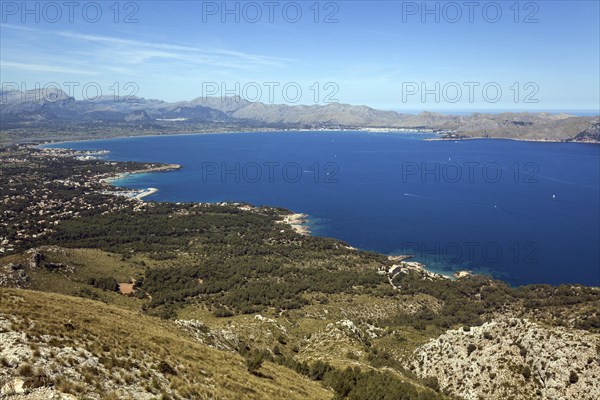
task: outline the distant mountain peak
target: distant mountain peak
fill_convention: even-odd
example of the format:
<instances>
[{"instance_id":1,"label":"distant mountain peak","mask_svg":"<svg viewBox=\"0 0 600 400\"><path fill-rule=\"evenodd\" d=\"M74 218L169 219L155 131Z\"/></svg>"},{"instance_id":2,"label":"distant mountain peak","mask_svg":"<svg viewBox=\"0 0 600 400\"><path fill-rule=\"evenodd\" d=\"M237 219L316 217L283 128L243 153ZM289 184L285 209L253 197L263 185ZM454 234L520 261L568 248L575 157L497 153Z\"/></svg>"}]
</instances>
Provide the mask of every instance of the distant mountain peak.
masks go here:
<instances>
[{"instance_id":1,"label":"distant mountain peak","mask_svg":"<svg viewBox=\"0 0 600 400\"><path fill-rule=\"evenodd\" d=\"M0 104L9 104L32 103L44 103L49 102L49 103L61 101L74 101L75 99L62 90L55 87L50 87L46 88L42 88L23 91L16 90L12 91L6 91L0 92Z\"/></svg>"},{"instance_id":2,"label":"distant mountain peak","mask_svg":"<svg viewBox=\"0 0 600 400\"><path fill-rule=\"evenodd\" d=\"M132 122L145 122L152 121L152 119L145 110L135 110L125 117L125 121Z\"/></svg>"},{"instance_id":3,"label":"distant mountain peak","mask_svg":"<svg viewBox=\"0 0 600 400\"><path fill-rule=\"evenodd\" d=\"M451 115L428 111L417 114L402 114L395 111L378 110L364 105L353 105L341 103L303 105L273 104L249 101L239 96L211 97L198 97L190 101L170 102L140 98L117 98L106 96L93 100L75 100L60 89L50 88L25 91L6 91L2 93L0 129L7 129L39 131L49 124L55 125L52 129L83 132L99 129L110 133L111 124L119 125L119 129L126 129L127 124L153 121L152 128L167 133L189 132L198 129L246 129L250 128L291 129L334 128L357 129L424 129L449 133L454 137L495 137L531 140L565 140L598 141L597 128L598 117L577 117L566 114L533 113L525 112L484 113L478 112L467 115ZM85 124L83 128L68 124Z\"/></svg>"}]
</instances>

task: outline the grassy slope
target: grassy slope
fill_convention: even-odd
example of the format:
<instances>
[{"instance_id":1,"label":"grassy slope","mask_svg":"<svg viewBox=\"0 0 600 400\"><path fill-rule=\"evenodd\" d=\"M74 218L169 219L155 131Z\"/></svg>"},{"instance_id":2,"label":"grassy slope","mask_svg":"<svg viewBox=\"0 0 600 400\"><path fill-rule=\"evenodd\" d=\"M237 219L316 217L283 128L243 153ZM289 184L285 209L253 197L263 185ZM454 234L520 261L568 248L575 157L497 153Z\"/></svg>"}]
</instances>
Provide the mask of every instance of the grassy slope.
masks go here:
<instances>
[{"instance_id":1,"label":"grassy slope","mask_svg":"<svg viewBox=\"0 0 600 400\"><path fill-rule=\"evenodd\" d=\"M178 310L176 318L184 320L200 320L212 333L230 332L236 339L248 344L253 348L270 351L277 345L284 355L312 364L318 360L325 361L342 370L349 366L356 366L367 370L372 368L364 338L358 337L338 324L340 320L351 320L364 332L367 323L391 317L402 310L415 312L425 305L438 309L437 301L429 296L399 296L395 298L385 298L359 294L315 294L307 296L313 303L298 310L289 310L283 313L271 307L260 312L267 320L258 319L255 314L218 318L201 302L189 301ZM107 304L93 312L104 317L106 312L113 313L114 307L127 310L131 318L143 318L133 325L146 324L147 318L163 327L174 326L173 322L145 316L139 313L143 306L149 303L148 299L141 299L95 288L87 283L90 277L111 276L121 283L144 273L143 264L168 268L168 264L186 263L185 257L179 257L175 260L158 261L149 259L141 252L128 259L117 254L95 249L71 249L53 246L41 248L46 262L63 263L73 268L72 271L50 271L44 267L26 270L31 279L29 289L71 296L90 297ZM394 354L398 359L406 359L414 349L440 332L420 331L407 327L392 335L384 334L380 338L369 340L373 346ZM0 258L0 265L12 262L26 264L31 255L25 254ZM397 374L398 380L411 383L424 390L422 384L413 376ZM70 308L65 303L72 300L78 304L83 300L73 297L61 297L65 308ZM112 342L112 337L97 338L98 343ZM238 359L242 370L243 359L234 351L232 357ZM119 324L107 319L105 324L119 328ZM323 387L319 382L310 381L312 386ZM286 369L292 377L296 375L292 370ZM147 342L150 338L143 338L140 342ZM175 334L181 335L181 331L176 329ZM281 338L285 339L285 345L280 342ZM203 367L210 372L213 368Z\"/></svg>"},{"instance_id":2,"label":"grassy slope","mask_svg":"<svg viewBox=\"0 0 600 400\"><path fill-rule=\"evenodd\" d=\"M266 362L261 370L263 378L247 373L243 358L237 354L212 349L190 338L170 323L99 302L55 294L24 290L2 289L0 293L0 313L10 317L14 323L38 348L71 346L86 349L95 356L113 358L115 366L122 358L154 370L163 359L176 369L178 375L165 375L168 380L156 392L172 390L183 396L214 396L218 398L252 399L263 398L319 399L332 397L332 393L324 389L319 383L310 381L286 368ZM99 344L110 344L110 352L104 352ZM120 368L116 366L111 371L116 375ZM110 381L112 376L103 376L103 380ZM20 366L12 365L15 373ZM74 388L75 393L86 390Z\"/></svg>"},{"instance_id":3,"label":"grassy slope","mask_svg":"<svg viewBox=\"0 0 600 400\"><path fill-rule=\"evenodd\" d=\"M432 310L422 316L435 315L441 311L444 303L435 297L424 293L377 296L361 293L326 293L313 292L304 295L310 302L299 309L281 311L270 306L250 314L239 314L226 318L215 317L210 307L200 299L191 298L176 306L174 319L202 321L209 335L200 335L205 344L228 343L222 337L232 337L235 344L238 340L255 349L271 352L277 347L281 354L312 365L320 359L340 369L355 365L364 370L375 368L381 371L392 368L398 379L423 388L423 383L407 368L413 350L443 333L446 329L433 322L416 329L410 315L420 321L423 310ZM144 253L136 253L131 257L95 249L70 249L51 246L42 248L46 262L63 263L73 267L72 271L50 271L46 268L27 269L31 284L30 289L76 296L91 297L113 306L132 311L131 317L144 319L138 324L144 324L147 319L173 330L173 321L164 321L139 314L150 301L95 288L87 283L90 277L110 276L121 282L142 275L146 267L170 269L180 265L193 265L196 260L188 260L189 256L180 254L177 258L161 261L153 260ZM593 307L599 303L593 301L564 306L566 313L588 315L593 315ZM0 265L15 262L26 263L30 256L25 254L0 258ZM560 308L537 308L535 313L539 320L545 309L549 323ZM246 375L241 356L234 351L227 354L238 361L240 371ZM360 329L357 335L343 326L342 321L349 321ZM104 315L106 311L112 312L112 307L106 306L95 311ZM377 334L374 338L365 336L371 326ZM97 339L100 344L112 340L108 336ZM211 335L218 337L215 341L205 339ZM241 385L232 391L246 391ZM286 370L290 376L297 376L292 370ZM181 330L174 330L175 334L182 335ZM540 294L543 299L551 296ZM472 297L467 290L464 295ZM77 303L84 300L72 299ZM143 338L144 344L150 338ZM324 387L316 381L317 387ZM209 372L214 369L205 367Z\"/></svg>"}]
</instances>

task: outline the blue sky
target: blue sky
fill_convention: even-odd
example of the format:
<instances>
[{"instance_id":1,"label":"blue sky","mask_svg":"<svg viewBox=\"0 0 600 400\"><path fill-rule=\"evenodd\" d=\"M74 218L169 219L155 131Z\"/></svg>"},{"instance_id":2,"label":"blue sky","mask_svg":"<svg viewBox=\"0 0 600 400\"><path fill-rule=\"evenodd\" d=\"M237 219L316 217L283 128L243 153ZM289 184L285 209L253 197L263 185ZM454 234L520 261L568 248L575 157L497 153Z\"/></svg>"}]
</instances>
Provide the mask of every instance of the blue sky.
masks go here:
<instances>
[{"instance_id":1,"label":"blue sky","mask_svg":"<svg viewBox=\"0 0 600 400\"><path fill-rule=\"evenodd\" d=\"M57 82L66 92L71 87L76 98L82 98L84 85L90 98L100 89L104 95L113 95L118 87L122 96L134 92L139 96L173 101L187 100L205 95L238 94L267 103L310 104L334 101L397 110L597 110L600 106L600 10L598 1L557 1L519 2L517 8L514 1L482 2L428 2L425 10L422 2L380 1L329 1L279 2L228 2L226 7L234 13L224 14L223 2L179 1L154 1L120 2L118 16L113 1L79 2L71 10L60 1L54 2L60 11L44 2L32 2L24 9L21 2L2 1L0 33L0 68L2 84L21 84L28 89Z\"/></svg>"}]
</instances>

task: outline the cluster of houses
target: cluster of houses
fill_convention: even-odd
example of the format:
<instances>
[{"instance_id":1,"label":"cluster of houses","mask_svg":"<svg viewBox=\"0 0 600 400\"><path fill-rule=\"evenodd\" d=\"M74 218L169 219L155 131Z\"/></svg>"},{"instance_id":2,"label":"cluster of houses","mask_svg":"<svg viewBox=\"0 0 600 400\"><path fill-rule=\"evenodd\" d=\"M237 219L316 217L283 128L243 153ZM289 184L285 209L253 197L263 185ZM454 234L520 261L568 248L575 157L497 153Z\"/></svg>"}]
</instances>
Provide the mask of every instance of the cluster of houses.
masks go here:
<instances>
[{"instance_id":1,"label":"cluster of houses","mask_svg":"<svg viewBox=\"0 0 600 400\"><path fill-rule=\"evenodd\" d=\"M6 254L25 244L50 234L62 220L79 217L97 210L103 213L129 208L138 211L146 207L146 203L123 197L109 196L103 202L92 201L91 194L117 194L119 190L102 181L101 176L96 175L92 168L82 173L49 181L46 177L53 167L65 157L96 157L88 152L77 152L65 149L45 149L41 150L27 146L16 146L0 154L4 182L0 190L0 254Z\"/></svg>"}]
</instances>

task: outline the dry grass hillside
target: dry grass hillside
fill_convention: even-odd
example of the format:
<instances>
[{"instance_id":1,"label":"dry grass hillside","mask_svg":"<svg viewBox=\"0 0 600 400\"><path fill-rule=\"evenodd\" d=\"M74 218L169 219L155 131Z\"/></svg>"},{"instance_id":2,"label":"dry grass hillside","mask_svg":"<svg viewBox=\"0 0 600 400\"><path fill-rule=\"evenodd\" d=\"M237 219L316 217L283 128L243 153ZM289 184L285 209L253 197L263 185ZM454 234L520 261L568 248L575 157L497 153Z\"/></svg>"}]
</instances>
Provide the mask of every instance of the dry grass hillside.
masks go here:
<instances>
[{"instance_id":1,"label":"dry grass hillside","mask_svg":"<svg viewBox=\"0 0 600 400\"><path fill-rule=\"evenodd\" d=\"M171 323L94 301L55 294L3 288L0 292L0 375L1 397L13 399L85 398L90 399L257 399L329 399L334 394L320 385L284 367L265 362L258 374L248 373L244 358L234 353L216 350L194 340Z\"/></svg>"}]
</instances>

